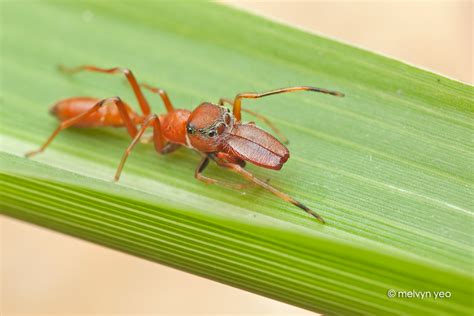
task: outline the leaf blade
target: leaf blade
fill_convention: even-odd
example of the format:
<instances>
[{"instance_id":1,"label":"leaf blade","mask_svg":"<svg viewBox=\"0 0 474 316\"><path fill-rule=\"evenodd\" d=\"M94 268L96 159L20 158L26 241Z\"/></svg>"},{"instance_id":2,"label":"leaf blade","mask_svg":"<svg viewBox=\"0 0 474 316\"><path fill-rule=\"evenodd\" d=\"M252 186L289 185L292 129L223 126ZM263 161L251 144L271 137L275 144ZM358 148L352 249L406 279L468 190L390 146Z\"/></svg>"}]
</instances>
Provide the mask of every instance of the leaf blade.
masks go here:
<instances>
[{"instance_id":1,"label":"leaf blade","mask_svg":"<svg viewBox=\"0 0 474 316\"><path fill-rule=\"evenodd\" d=\"M138 7L122 1L113 6L106 3L36 3L31 6L4 4L2 40L6 45L2 53L2 88L2 151L18 156L43 141L56 123L47 114L47 106L58 99L73 95L121 96L128 101L134 100L130 91L116 79L84 74L68 78L57 73L52 67L60 62L70 65L88 63L131 67L141 80L160 83L170 92L176 104L189 108L203 100L212 100L246 90L264 90L294 84L313 84L345 92L347 98L341 99L309 94L296 94L244 104L260 109L282 127L291 141L292 158L281 172L274 173L250 167L259 176L272 178L272 183L318 210L330 223L323 228L292 207L261 191L248 191L245 195L216 187L207 187L191 179L197 160L190 152L180 152L167 157L157 157L151 148L139 147L126 166L123 181L117 187L107 183L128 140L119 130L66 131L39 160L54 168L2 153L3 190L2 212L50 227L314 310L329 312L431 312L439 308L446 312L469 313L472 276L472 175L470 162L472 145L472 87L467 86L383 57L212 4L198 5L144 3ZM418 301L388 300L384 293L390 287L453 290L457 295L450 301ZM197 236L204 238L206 230L194 230L194 239L185 234L202 222L218 231L216 243L200 244ZM219 267L230 264L228 270L211 271L218 243L233 247ZM188 261L170 251L173 242L183 247L184 236L188 236L195 247L184 248L195 256ZM72 208L60 210L57 199L67 200L61 189L76 197L74 207L81 207L82 217L75 215ZM281 264L267 273L257 264L251 265L244 255L271 265L271 259ZM111 199L121 222L103 212L107 204L98 197ZM330 273L325 277L294 271L299 265L309 272L314 265ZM249 232L253 243L237 246L240 235ZM137 210L129 205L141 205L140 217L148 226L136 222ZM95 18L87 23L82 15L89 10ZM34 30L19 21L38 21ZM253 269L250 276L245 276L241 267ZM228 177L214 168L210 175ZM346 271L343 264L351 259L355 261ZM423 279L417 275L420 271L431 271ZM108 223L112 228L99 229L99 223ZM274 239L282 243L271 252ZM162 108L152 97L154 109ZM105 37L97 29L110 30ZM294 243L296 251L283 246ZM166 231L166 224L173 225L174 230ZM373 271L363 271L363 262ZM108 46L113 48L113 54L106 54ZM87 34L87 41L75 41ZM148 218L147 212L161 215ZM228 229L234 238L226 239ZM40 198L35 204L28 197ZM97 193L95 200L86 197ZM161 198L150 200L150 194ZM343 275L351 277L346 283Z\"/></svg>"}]
</instances>

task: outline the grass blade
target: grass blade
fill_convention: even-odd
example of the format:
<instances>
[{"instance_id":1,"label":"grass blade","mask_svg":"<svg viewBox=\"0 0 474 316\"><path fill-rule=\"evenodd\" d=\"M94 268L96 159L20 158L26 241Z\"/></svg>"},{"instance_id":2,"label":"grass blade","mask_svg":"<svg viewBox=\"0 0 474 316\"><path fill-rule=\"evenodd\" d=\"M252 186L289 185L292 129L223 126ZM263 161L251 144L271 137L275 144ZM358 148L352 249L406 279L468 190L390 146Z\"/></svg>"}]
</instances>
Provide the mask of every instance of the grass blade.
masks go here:
<instances>
[{"instance_id":1,"label":"grass blade","mask_svg":"<svg viewBox=\"0 0 474 316\"><path fill-rule=\"evenodd\" d=\"M286 27L219 5L207 3L117 2L2 2L2 72L0 181L2 213L318 312L354 314L472 314L473 218L472 209L473 87L362 50ZM118 78L89 74L66 77L55 70L57 63L73 66L86 63L98 66L129 66L140 80L166 88L176 106L191 109L204 100L213 101L245 91L262 91L290 85L314 85L344 92L345 99L305 92L244 102L244 106L268 115L290 139L291 158L280 173L249 167L251 171L310 206L326 218L327 225L320 225L301 211L256 188L241 192L202 184L191 177L200 158L186 150L158 157L151 146L138 146L126 166L120 184L111 181L121 155L129 140L122 129L65 130L45 153L32 160L23 159L23 153L40 145L57 124L48 114L47 107L62 98L77 95L104 97L119 95L130 104L135 103L129 88ZM450 291L451 298L387 298L387 290L408 291ZM211 166L209 176L239 180ZM155 96L147 95L157 113L164 110Z\"/></svg>"}]
</instances>

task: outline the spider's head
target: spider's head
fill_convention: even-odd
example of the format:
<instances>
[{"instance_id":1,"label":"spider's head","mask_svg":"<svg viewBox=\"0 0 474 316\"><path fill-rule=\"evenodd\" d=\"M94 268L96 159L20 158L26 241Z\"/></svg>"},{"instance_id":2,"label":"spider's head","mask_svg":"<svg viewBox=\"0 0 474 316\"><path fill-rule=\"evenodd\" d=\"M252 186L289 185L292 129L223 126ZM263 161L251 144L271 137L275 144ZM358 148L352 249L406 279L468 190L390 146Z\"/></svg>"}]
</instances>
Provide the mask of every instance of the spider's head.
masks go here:
<instances>
[{"instance_id":1,"label":"spider's head","mask_svg":"<svg viewBox=\"0 0 474 316\"><path fill-rule=\"evenodd\" d=\"M232 129L234 125L234 117L227 108L210 103L201 103L191 114L188 120L186 127L187 136L192 146L196 149L203 152L215 152L219 150L223 142L226 138L228 134Z\"/></svg>"}]
</instances>

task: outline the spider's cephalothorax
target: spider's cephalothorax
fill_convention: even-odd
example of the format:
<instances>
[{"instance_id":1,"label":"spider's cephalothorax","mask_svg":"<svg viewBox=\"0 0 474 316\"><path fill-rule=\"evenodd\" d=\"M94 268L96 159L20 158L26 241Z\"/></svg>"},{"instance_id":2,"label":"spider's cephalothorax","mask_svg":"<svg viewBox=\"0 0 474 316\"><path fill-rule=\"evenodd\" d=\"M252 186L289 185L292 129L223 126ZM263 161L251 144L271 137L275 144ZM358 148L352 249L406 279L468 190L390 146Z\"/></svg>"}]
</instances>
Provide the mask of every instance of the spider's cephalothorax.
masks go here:
<instances>
[{"instance_id":1,"label":"spider's cephalothorax","mask_svg":"<svg viewBox=\"0 0 474 316\"><path fill-rule=\"evenodd\" d=\"M186 129L190 145L195 149L207 153L212 153L223 152L240 160L246 161L262 167L279 170L289 158L289 151L283 144L270 134L259 128L253 123L248 123L236 122L229 109L210 103L203 103L190 114Z\"/></svg>"},{"instance_id":2,"label":"spider's cephalothorax","mask_svg":"<svg viewBox=\"0 0 474 316\"><path fill-rule=\"evenodd\" d=\"M221 106L210 103L202 103L190 115L186 126L187 138L188 136L190 146L202 152L210 153L220 151L231 132L234 126L234 118L229 109Z\"/></svg>"}]
</instances>

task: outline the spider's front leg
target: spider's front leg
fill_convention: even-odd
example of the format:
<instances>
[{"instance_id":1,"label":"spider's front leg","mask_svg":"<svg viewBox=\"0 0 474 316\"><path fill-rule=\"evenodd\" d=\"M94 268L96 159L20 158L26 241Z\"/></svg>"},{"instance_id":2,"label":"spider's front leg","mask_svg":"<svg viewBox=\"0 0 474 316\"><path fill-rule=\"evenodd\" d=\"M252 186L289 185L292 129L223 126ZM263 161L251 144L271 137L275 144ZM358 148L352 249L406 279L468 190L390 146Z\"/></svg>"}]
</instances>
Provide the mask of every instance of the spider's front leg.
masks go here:
<instances>
[{"instance_id":1,"label":"spider's front leg","mask_svg":"<svg viewBox=\"0 0 474 316\"><path fill-rule=\"evenodd\" d=\"M282 192L272 186L266 182L256 177L251 173L238 164L226 162L216 159L218 165L240 175L249 181L269 191L281 199L290 203L305 211L307 213L314 217L319 221L324 224L325 222L323 218L318 214L310 209L300 202L285 193Z\"/></svg>"},{"instance_id":2,"label":"spider's front leg","mask_svg":"<svg viewBox=\"0 0 474 316\"><path fill-rule=\"evenodd\" d=\"M248 113L258 118L268 125L272 131L276 134L282 143L287 144L289 143L289 141L273 123L266 117L265 116L254 111L249 110L242 107L241 111ZM219 105L223 105L226 103L233 106L233 102L230 100L225 98L221 98L219 101Z\"/></svg>"},{"instance_id":3,"label":"spider's front leg","mask_svg":"<svg viewBox=\"0 0 474 316\"><path fill-rule=\"evenodd\" d=\"M211 159L213 160L217 158L215 158L214 154L203 154L201 161L195 171L195 178L198 180L203 182L207 184L214 184L222 186L228 188L240 190L244 189L255 184L251 183L245 183L241 184L231 183L206 176L203 175L204 170L208 165Z\"/></svg>"}]
</instances>

